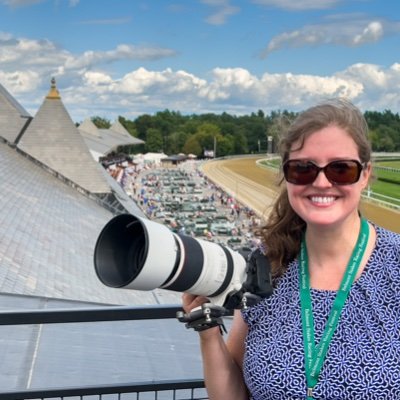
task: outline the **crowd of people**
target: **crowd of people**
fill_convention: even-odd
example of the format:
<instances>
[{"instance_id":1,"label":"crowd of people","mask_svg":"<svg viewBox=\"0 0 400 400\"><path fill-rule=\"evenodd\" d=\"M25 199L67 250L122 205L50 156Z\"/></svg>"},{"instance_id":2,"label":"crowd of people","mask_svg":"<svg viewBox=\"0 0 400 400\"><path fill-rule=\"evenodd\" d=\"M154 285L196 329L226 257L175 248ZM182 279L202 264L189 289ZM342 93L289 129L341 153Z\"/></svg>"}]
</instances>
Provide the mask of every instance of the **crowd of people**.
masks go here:
<instances>
[{"instance_id":1,"label":"crowd of people","mask_svg":"<svg viewBox=\"0 0 400 400\"><path fill-rule=\"evenodd\" d=\"M241 247L255 247L259 242L253 232L260 222L260 218L248 207L240 203L232 196L210 181L201 171L201 161L187 160L175 166L165 167L159 163L137 164L125 162L109 166L108 171L121 185L124 189L142 210L148 218L166 225L175 232L213 241L236 248Z\"/></svg>"}]
</instances>

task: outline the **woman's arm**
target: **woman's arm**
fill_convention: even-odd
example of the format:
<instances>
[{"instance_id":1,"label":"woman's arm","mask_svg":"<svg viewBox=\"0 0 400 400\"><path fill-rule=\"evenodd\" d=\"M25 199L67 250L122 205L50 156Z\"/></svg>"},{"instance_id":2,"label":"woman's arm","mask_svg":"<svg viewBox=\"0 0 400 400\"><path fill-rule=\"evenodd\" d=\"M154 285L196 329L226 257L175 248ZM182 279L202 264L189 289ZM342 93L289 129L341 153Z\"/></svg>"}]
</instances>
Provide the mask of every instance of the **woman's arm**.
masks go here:
<instances>
[{"instance_id":1,"label":"woman's arm","mask_svg":"<svg viewBox=\"0 0 400 400\"><path fill-rule=\"evenodd\" d=\"M244 353L244 342L247 332L247 326L243 320L239 311L235 311L233 323L226 343L220 332L219 327L215 327L199 332L205 383L210 400L248 400L248 396L241 369ZM183 296L183 305L186 313L206 301L206 299L185 293Z\"/></svg>"}]
</instances>

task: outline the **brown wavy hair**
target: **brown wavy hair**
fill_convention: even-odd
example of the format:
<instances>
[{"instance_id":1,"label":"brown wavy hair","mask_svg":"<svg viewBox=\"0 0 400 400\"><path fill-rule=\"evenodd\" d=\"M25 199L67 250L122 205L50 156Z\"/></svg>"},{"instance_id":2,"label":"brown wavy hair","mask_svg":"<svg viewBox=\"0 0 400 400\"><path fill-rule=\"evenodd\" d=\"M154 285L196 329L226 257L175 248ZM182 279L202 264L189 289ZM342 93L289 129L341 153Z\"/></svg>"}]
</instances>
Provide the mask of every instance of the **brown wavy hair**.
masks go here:
<instances>
[{"instance_id":1,"label":"brown wavy hair","mask_svg":"<svg viewBox=\"0 0 400 400\"><path fill-rule=\"evenodd\" d=\"M365 119L360 110L347 100L339 98L329 100L314 106L300 113L285 132L281 133L278 148L282 163L289 159L289 153L295 149L291 148L295 142L300 143L300 147L295 150L301 149L307 137L313 133L329 126L333 125L343 129L352 137L358 148L358 154L362 164L369 162L371 158L371 147L368 137L368 127ZM306 226L305 221L297 215L290 205L286 188L281 170L280 186L281 190L264 225L260 227L258 234L262 239L264 250L272 265L272 275L276 277L280 276L285 272L289 262L296 258L299 252L301 239Z\"/></svg>"}]
</instances>

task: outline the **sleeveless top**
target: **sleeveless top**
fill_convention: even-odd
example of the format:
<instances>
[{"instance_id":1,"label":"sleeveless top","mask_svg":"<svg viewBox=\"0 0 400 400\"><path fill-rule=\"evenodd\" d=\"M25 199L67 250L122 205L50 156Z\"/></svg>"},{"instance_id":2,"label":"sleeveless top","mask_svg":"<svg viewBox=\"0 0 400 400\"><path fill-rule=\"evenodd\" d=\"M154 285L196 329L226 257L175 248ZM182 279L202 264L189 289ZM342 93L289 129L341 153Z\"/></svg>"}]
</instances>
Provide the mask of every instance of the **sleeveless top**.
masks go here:
<instances>
[{"instance_id":1,"label":"sleeveless top","mask_svg":"<svg viewBox=\"0 0 400 400\"><path fill-rule=\"evenodd\" d=\"M385 400L400 399L400 235L376 226L377 237L374 250L361 276L353 284L348 298L342 312L340 321L331 341L317 384L314 388L314 398L324 400ZM294 260L289 265L285 274L276 281L273 295L254 306L241 312L249 330L246 340L243 373L252 400L294 400L306 398L306 383L299 289L298 270L298 261ZM311 289L316 345L320 341L336 292L332 291Z\"/></svg>"}]
</instances>

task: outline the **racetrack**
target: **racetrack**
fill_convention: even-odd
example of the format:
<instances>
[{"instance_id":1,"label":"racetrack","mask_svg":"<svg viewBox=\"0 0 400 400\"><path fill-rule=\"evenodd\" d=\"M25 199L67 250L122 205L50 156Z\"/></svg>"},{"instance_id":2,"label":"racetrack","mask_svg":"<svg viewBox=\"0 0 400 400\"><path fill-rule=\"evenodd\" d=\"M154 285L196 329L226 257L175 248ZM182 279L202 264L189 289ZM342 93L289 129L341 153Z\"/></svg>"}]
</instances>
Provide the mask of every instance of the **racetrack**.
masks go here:
<instances>
[{"instance_id":1,"label":"racetrack","mask_svg":"<svg viewBox=\"0 0 400 400\"><path fill-rule=\"evenodd\" d=\"M261 217L267 216L272 202L276 196L277 184L277 176L274 171L261 167L256 164L257 160L261 159L260 155L251 157L221 160L214 160L203 164L202 169L209 179L219 186L243 204L251 208ZM361 211L366 218L387 229L400 233L400 212L382 207L364 200L361 205Z\"/></svg>"}]
</instances>

